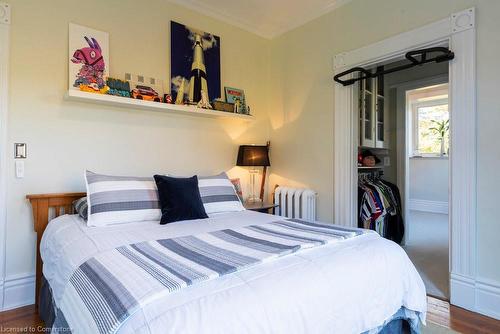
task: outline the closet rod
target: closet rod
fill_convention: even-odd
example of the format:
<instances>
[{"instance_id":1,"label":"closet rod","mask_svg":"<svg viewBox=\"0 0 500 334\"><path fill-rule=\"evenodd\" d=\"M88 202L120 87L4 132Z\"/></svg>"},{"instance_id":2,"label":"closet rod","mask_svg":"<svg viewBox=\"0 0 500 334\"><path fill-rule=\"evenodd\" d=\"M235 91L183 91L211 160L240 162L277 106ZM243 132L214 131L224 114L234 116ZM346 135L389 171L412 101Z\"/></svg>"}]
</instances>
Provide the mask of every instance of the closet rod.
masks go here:
<instances>
[{"instance_id":1,"label":"closet rod","mask_svg":"<svg viewBox=\"0 0 500 334\"><path fill-rule=\"evenodd\" d=\"M347 86L359 81L366 79L373 78L408 69L416 66L420 66L427 63L434 62L438 63L454 59L454 53L446 47L434 47L411 51L406 53L405 57L409 62L408 64L404 64L393 68L385 69L379 69L373 73L369 70L359 67L355 67L334 76L334 80L342 85ZM342 80L341 78L352 73L360 73L360 77ZM438 53L438 54L431 57L431 53Z\"/></svg>"}]
</instances>

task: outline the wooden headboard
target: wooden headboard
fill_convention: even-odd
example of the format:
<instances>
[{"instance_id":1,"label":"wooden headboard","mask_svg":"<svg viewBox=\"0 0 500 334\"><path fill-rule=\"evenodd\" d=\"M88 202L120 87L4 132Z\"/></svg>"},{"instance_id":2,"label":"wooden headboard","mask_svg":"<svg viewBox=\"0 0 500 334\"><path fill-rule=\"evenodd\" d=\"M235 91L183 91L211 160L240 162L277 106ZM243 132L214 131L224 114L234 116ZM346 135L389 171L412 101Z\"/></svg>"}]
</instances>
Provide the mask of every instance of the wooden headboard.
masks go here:
<instances>
[{"instance_id":1,"label":"wooden headboard","mask_svg":"<svg viewBox=\"0 0 500 334\"><path fill-rule=\"evenodd\" d=\"M73 193L65 193L43 194L27 195L26 198L31 202L34 220L34 229L37 234L36 263L36 296L35 303L38 307L42 275L42 262L40 254L40 244L43 233L50 220L63 214L72 214L73 212L72 202L77 199L86 196L86 192L77 192Z\"/></svg>"}]
</instances>

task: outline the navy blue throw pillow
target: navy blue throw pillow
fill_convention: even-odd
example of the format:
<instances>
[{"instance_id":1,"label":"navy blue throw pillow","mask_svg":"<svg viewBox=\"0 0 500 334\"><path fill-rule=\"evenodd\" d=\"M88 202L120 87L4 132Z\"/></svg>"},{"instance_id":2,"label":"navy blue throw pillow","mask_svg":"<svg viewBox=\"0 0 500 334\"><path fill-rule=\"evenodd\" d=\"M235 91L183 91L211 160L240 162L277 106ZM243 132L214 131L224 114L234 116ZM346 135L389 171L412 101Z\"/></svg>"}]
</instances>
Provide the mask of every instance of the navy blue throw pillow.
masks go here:
<instances>
[{"instance_id":1,"label":"navy blue throw pillow","mask_svg":"<svg viewBox=\"0 0 500 334\"><path fill-rule=\"evenodd\" d=\"M196 175L189 178L178 178L159 175L154 175L154 177L158 190L162 216L159 224L166 224L177 221L208 218L201 199L198 184L198 179Z\"/></svg>"}]
</instances>

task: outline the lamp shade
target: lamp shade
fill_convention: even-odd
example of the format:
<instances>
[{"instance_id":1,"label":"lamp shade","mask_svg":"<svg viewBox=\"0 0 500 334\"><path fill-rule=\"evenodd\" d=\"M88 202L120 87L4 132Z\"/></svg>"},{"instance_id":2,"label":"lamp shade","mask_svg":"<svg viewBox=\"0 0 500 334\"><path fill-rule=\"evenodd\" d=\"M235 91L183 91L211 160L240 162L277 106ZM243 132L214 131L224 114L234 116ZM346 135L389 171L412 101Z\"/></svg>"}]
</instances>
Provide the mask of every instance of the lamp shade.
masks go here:
<instances>
[{"instance_id":1,"label":"lamp shade","mask_svg":"<svg viewBox=\"0 0 500 334\"><path fill-rule=\"evenodd\" d=\"M236 166L270 166L270 163L268 153L268 146L240 145L238 153L237 161Z\"/></svg>"}]
</instances>

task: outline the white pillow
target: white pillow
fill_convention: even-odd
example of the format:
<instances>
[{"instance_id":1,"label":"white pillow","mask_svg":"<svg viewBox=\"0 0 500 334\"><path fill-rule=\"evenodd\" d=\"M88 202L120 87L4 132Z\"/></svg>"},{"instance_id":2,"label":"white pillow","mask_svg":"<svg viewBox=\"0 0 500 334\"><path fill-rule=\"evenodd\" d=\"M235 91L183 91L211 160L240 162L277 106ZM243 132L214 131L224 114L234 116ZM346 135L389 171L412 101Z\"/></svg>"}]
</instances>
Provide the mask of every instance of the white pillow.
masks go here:
<instances>
[{"instance_id":1,"label":"white pillow","mask_svg":"<svg viewBox=\"0 0 500 334\"><path fill-rule=\"evenodd\" d=\"M236 192L232 183L225 172L218 175L203 177L204 176L198 177L198 184L203 204L207 214L223 212L241 211L245 210Z\"/></svg>"},{"instance_id":2,"label":"white pillow","mask_svg":"<svg viewBox=\"0 0 500 334\"><path fill-rule=\"evenodd\" d=\"M97 174L86 170L85 177L87 190L88 208L88 213L87 226L105 226L111 224L125 223L143 221L160 220L161 213L156 184L152 177L139 177L113 176Z\"/></svg>"}]
</instances>

